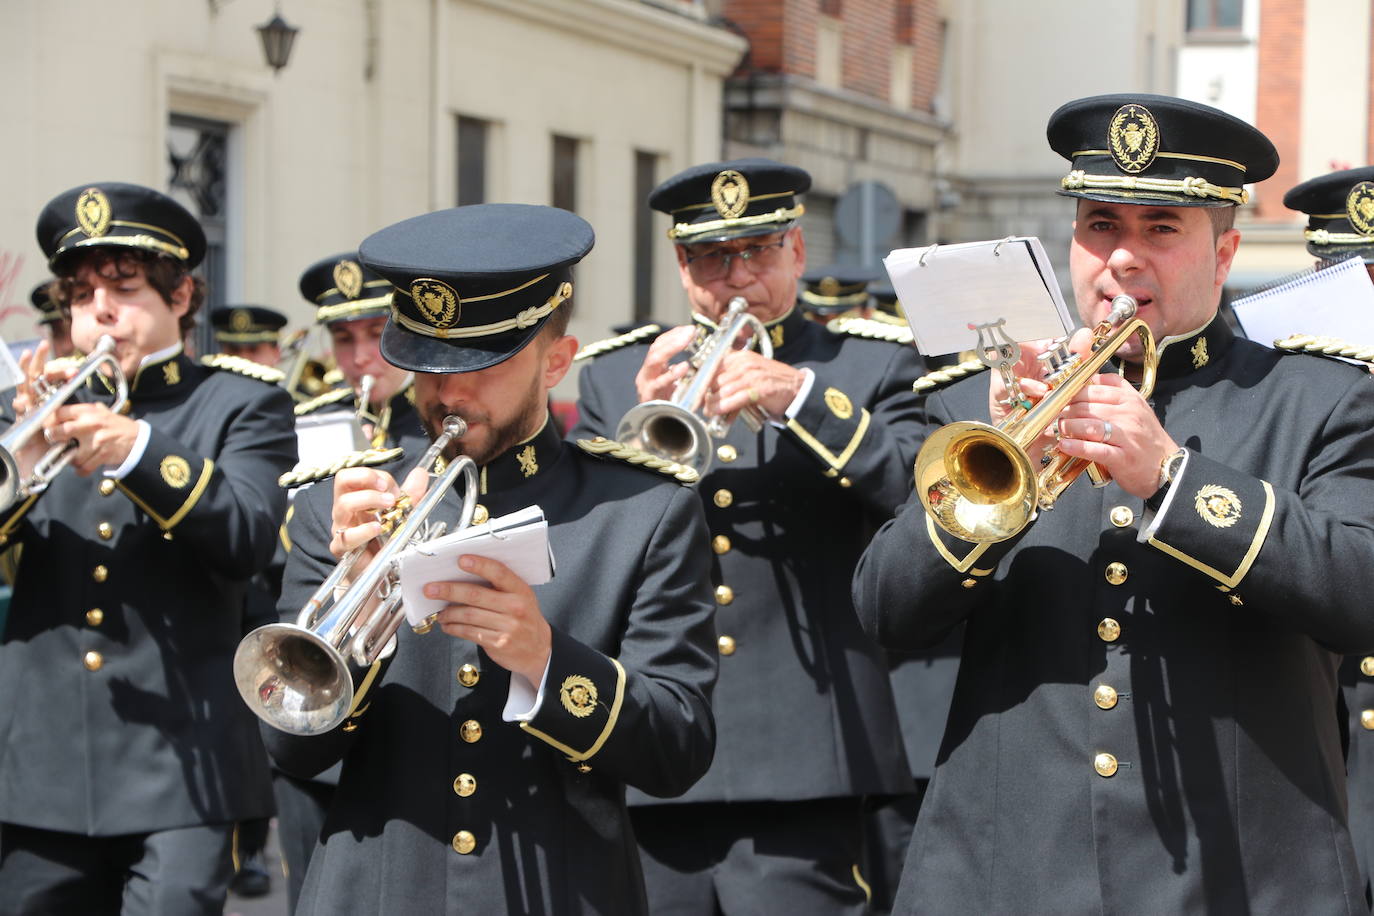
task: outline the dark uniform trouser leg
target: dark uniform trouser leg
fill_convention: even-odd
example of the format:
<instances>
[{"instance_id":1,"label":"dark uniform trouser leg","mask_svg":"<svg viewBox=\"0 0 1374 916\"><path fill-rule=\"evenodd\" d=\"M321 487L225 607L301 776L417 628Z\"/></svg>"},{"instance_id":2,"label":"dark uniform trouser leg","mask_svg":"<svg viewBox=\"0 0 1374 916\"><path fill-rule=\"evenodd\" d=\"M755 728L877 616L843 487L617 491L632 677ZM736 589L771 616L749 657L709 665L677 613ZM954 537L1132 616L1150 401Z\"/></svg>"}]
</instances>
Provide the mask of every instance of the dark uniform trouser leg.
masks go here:
<instances>
[{"instance_id":1,"label":"dark uniform trouser leg","mask_svg":"<svg viewBox=\"0 0 1374 916\"><path fill-rule=\"evenodd\" d=\"M651 912L658 916L753 916L757 914L862 914L868 912L867 894L856 873L861 854L862 814L860 800L847 798L784 803L694 804L635 807L631 812L640 849Z\"/></svg>"},{"instance_id":2,"label":"dark uniform trouser leg","mask_svg":"<svg viewBox=\"0 0 1374 916\"><path fill-rule=\"evenodd\" d=\"M232 868L231 853L233 824L211 825L111 837L91 837L4 824L0 831L0 913L4 916L46 916L50 914L122 914L126 916L156 916L190 914L217 916L222 912Z\"/></svg>"},{"instance_id":3,"label":"dark uniform trouser leg","mask_svg":"<svg viewBox=\"0 0 1374 916\"><path fill-rule=\"evenodd\" d=\"M278 840L287 876L290 911L295 911L310 858L318 842L324 820L335 791L335 785L298 779L273 771L273 788L278 814Z\"/></svg>"}]
</instances>

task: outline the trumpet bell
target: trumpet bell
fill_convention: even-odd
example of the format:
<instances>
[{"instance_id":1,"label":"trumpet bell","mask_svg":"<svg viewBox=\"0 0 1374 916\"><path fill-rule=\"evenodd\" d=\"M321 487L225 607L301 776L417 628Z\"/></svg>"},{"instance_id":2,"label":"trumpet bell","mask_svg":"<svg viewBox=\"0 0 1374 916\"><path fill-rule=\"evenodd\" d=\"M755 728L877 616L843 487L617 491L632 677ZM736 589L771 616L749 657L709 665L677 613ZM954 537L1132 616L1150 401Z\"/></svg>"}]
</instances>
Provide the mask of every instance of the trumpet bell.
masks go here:
<instances>
[{"instance_id":1,"label":"trumpet bell","mask_svg":"<svg viewBox=\"0 0 1374 916\"><path fill-rule=\"evenodd\" d=\"M706 421L696 414L671 401L655 400L639 404L627 411L618 425L615 438L619 442L692 468L704 475L710 467L713 453L710 434Z\"/></svg>"},{"instance_id":2,"label":"trumpet bell","mask_svg":"<svg viewBox=\"0 0 1374 916\"><path fill-rule=\"evenodd\" d=\"M994 543L1010 538L1024 528L1034 515L1038 501L1037 474L1026 454L1010 436L992 425L974 421L961 421L944 426L930 435L918 454L915 465L915 486L922 504L940 526L954 536L973 543Z\"/></svg>"},{"instance_id":3,"label":"trumpet bell","mask_svg":"<svg viewBox=\"0 0 1374 916\"><path fill-rule=\"evenodd\" d=\"M240 642L233 660L234 678L243 700L259 718L276 728L294 735L311 736L332 730L347 717L354 699L354 687L347 661L327 641L311 631L292 624L278 623L263 626L253 631Z\"/></svg>"}]
</instances>

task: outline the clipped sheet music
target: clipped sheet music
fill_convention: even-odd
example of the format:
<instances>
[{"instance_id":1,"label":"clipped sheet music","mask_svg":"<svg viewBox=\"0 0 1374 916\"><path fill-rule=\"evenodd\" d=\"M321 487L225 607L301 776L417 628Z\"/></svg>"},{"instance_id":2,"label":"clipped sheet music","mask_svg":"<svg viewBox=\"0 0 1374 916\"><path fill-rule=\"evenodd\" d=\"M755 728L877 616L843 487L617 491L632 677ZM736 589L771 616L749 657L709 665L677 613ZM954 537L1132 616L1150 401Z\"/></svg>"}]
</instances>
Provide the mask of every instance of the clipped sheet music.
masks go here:
<instances>
[{"instance_id":1,"label":"clipped sheet music","mask_svg":"<svg viewBox=\"0 0 1374 916\"><path fill-rule=\"evenodd\" d=\"M1038 237L1013 237L1004 239L894 250L883 261L903 307L922 355L937 356L973 348L978 336L970 327L1002 320L1008 336L1016 342L1059 337L1069 333L1075 323L1064 301L1052 267Z\"/></svg>"},{"instance_id":2,"label":"clipped sheet music","mask_svg":"<svg viewBox=\"0 0 1374 916\"><path fill-rule=\"evenodd\" d=\"M405 614L412 626L417 626L446 606L443 601L426 597L423 593L424 585L433 582L469 582L485 584L485 580L464 571L458 565L458 557L465 555L475 555L496 560L504 564L529 585L543 584L553 578L555 566L547 535L547 524L541 507L535 505L406 549L396 559Z\"/></svg>"},{"instance_id":3,"label":"clipped sheet music","mask_svg":"<svg viewBox=\"0 0 1374 916\"><path fill-rule=\"evenodd\" d=\"M1247 338L1271 347L1275 341L1297 333L1334 338L1356 346L1374 346L1374 289L1361 258L1356 256L1321 269L1308 271L1278 285L1233 301L1232 308Z\"/></svg>"}]
</instances>

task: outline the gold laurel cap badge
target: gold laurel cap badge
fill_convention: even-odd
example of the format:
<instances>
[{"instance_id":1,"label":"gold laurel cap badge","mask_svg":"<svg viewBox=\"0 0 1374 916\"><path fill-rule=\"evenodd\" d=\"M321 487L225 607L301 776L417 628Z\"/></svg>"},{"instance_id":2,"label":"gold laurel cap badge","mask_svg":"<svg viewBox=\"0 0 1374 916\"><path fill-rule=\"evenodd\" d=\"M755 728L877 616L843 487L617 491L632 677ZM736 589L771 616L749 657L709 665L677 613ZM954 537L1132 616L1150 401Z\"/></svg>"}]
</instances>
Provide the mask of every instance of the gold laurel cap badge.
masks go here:
<instances>
[{"instance_id":1,"label":"gold laurel cap badge","mask_svg":"<svg viewBox=\"0 0 1374 916\"><path fill-rule=\"evenodd\" d=\"M820 282L818 288L818 292L824 296L832 297L838 294L840 287L838 280L832 276L825 276Z\"/></svg>"},{"instance_id":2,"label":"gold laurel cap badge","mask_svg":"<svg viewBox=\"0 0 1374 916\"><path fill-rule=\"evenodd\" d=\"M1241 518L1242 508L1241 502L1235 492L1221 485L1207 484L1200 489L1195 498L1195 508L1199 515L1205 522L1218 528L1230 528Z\"/></svg>"},{"instance_id":3,"label":"gold laurel cap badge","mask_svg":"<svg viewBox=\"0 0 1374 916\"><path fill-rule=\"evenodd\" d=\"M334 266L333 275L335 285L339 292L348 299L357 299L361 293L363 280L361 268L357 263L351 260L341 260Z\"/></svg>"},{"instance_id":4,"label":"gold laurel cap badge","mask_svg":"<svg viewBox=\"0 0 1374 916\"><path fill-rule=\"evenodd\" d=\"M190 467L186 459L175 455L164 457L160 464L161 476L169 486L179 489L184 488L190 480Z\"/></svg>"},{"instance_id":5,"label":"gold laurel cap badge","mask_svg":"<svg viewBox=\"0 0 1374 916\"><path fill-rule=\"evenodd\" d=\"M1348 219L1357 232L1364 235L1374 235L1374 182L1362 181L1354 186L1347 195L1346 211Z\"/></svg>"},{"instance_id":6,"label":"gold laurel cap badge","mask_svg":"<svg viewBox=\"0 0 1374 916\"><path fill-rule=\"evenodd\" d=\"M99 188L91 187L81 193L75 206L75 217L78 226L87 237L99 237L105 235L108 230L112 216L110 203L106 195Z\"/></svg>"},{"instance_id":7,"label":"gold laurel cap badge","mask_svg":"<svg viewBox=\"0 0 1374 916\"><path fill-rule=\"evenodd\" d=\"M742 174L734 170L725 170L717 174L711 185L711 201L720 216L725 219L739 218L747 208L750 199L748 182Z\"/></svg>"},{"instance_id":8,"label":"gold laurel cap badge","mask_svg":"<svg viewBox=\"0 0 1374 916\"><path fill-rule=\"evenodd\" d=\"M251 315L245 310L239 309L232 312L230 318L230 329L237 332L247 331L251 324Z\"/></svg>"},{"instance_id":9,"label":"gold laurel cap badge","mask_svg":"<svg viewBox=\"0 0 1374 916\"><path fill-rule=\"evenodd\" d=\"M594 712L598 699L598 690L590 679L580 675L569 675L562 683L560 690L560 699L565 710L577 718L585 718Z\"/></svg>"},{"instance_id":10,"label":"gold laurel cap badge","mask_svg":"<svg viewBox=\"0 0 1374 916\"><path fill-rule=\"evenodd\" d=\"M1159 127L1151 113L1142 106L1132 103L1120 107L1110 121L1108 143L1113 160L1122 171L1131 174L1140 173L1152 163L1159 149Z\"/></svg>"},{"instance_id":11,"label":"gold laurel cap badge","mask_svg":"<svg viewBox=\"0 0 1374 916\"><path fill-rule=\"evenodd\" d=\"M410 289L411 295L423 317L436 327L441 329L450 328L457 324L460 314L461 299L453 288L442 281L429 278L421 278L412 282Z\"/></svg>"},{"instance_id":12,"label":"gold laurel cap badge","mask_svg":"<svg viewBox=\"0 0 1374 916\"><path fill-rule=\"evenodd\" d=\"M824 394L824 402L839 419L849 419L853 414L852 403L846 394L832 387L826 390Z\"/></svg>"}]
</instances>

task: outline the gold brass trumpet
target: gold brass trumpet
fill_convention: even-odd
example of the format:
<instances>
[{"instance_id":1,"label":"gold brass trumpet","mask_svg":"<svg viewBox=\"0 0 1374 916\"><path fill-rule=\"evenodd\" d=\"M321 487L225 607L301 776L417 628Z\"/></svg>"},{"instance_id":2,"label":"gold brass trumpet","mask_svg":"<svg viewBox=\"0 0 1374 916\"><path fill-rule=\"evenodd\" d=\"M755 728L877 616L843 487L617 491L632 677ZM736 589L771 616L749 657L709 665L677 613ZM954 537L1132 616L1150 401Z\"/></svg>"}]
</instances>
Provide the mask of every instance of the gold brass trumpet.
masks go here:
<instances>
[{"instance_id":1,"label":"gold brass trumpet","mask_svg":"<svg viewBox=\"0 0 1374 916\"><path fill-rule=\"evenodd\" d=\"M358 546L345 555L304 606L295 623L275 623L258 628L241 640L232 663L236 685L247 706L260 718L277 729L296 735L311 736L333 729L350 714L355 694L354 674L368 669L383 653L404 620L396 561L403 549L443 534L444 525L428 523L428 517L461 476L465 479L465 496L456 531L469 526L478 502L478 474L473 460L465 455L452 460L413 508L404 496L380 519L389 532L378 539L382 545L366 569L354 581L347 580L368 545ZM459 417L446 417L441 432L416 466L428 469L450 441L465 434L468 425Z\"/></svg>"},{"instance_id":2,"label":"gold brass trumpet","mask_svg":"<svg viewBox=\"0 0 1374 916\"><path fill-rule=\"evenodd\" d=\"M110 382L117 394L110 410L121 412L128 402L127 381L114 354L116 343L110 335L102 336L71 378L56 388L49 387L40 379L35 384L40 403L0 437L0 511L6 510L20 500L46 489L59 472L70 463L76 444L75 440L55 444L27 470L21 468L18 455L31 438L41 431L43 423L50 414L69 400L103 364L109 368Z\"/></svg>"},{"instance_id":3,"label":"gold brass trumpet","mask_svg":"<svg viewBox=\"0 0 1374 916\"><path fill-rule=\"evenodd\" d=\"M1056 449L1048 449L1043 466L1026 451L1056 419L1065 407L1117 351L1134 336L1141 340L1142 377L1137 389L1144 398L1152 392L1158 363L1154 338L1144 321L1136 317L1137 302L1124 294L1113 299L1110 314L1094 328L1090 354L1085 357L1069 353L1065 337L1039 357L1052 368L1045 380L1051 391L1031 408L1008 370L1015 357L1000 364L1008 381L1008 396L1014 407L997 426L975 421L960 421L943 426L928 438L918 454L914 468L915 487L923 506L937 524L951 535L976 544L1004 541L1028 526L1039 509L1051 510L1059 496L1085 469L1097 487L1111 480L1105 469L1083 459L1073 458Z\"/></svg>"},{"instance_id":4,"label":"gold brass trumpet","mask_svg":"<svg viewBox=\"0 0 1374 916\"><path fill-rule=\"evenodd\" d=\"M627 411L619 422L615 438L619 442L695 469L704 476L713 460L712 438L724 438L731 422L719 415L708 418L703 417L705 396L722 360L734 347L735 341L746 327L752 330L744 349L756 347L763 357L772 358L772 343L763 322L747 312L747 301L742 297L734 297L715 331L693 350L689 357L689 373L679 382L671 400L654 400L639 404ZM762 428L764 415L753 405L738 412L750 429L756 432Z\"/></svg>"}]
</instances>

